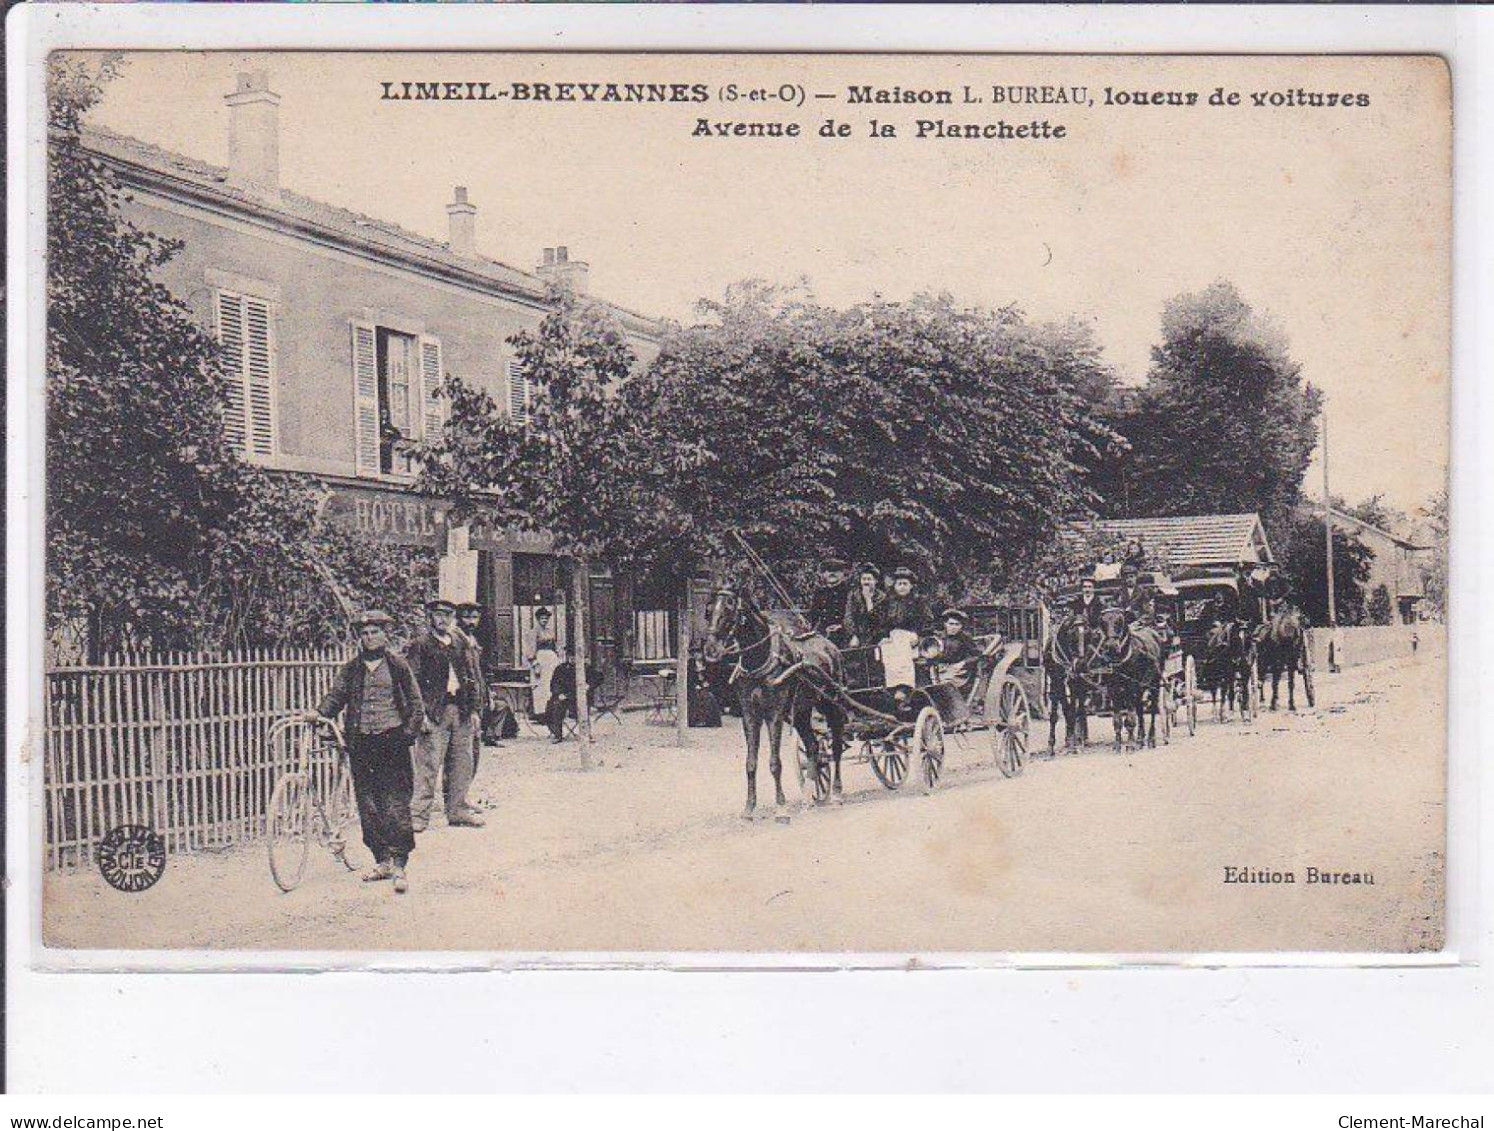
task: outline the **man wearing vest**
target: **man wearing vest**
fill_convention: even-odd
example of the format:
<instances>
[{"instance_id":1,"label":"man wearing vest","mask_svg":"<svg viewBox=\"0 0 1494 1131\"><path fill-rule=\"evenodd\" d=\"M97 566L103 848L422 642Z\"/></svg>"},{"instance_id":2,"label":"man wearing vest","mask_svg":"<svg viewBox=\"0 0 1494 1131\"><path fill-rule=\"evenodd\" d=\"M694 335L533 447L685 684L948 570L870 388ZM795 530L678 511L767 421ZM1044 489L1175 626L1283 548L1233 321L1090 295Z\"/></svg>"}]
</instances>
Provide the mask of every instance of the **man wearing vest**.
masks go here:
<instances>
[{"instance_id":1,"label":"man wearing vest","mask_svg":"<svg viewBox=\"0 0 1494 1131\"><path fill-rule=\"evenodd\" d=\"M450 602L439 598L426 604L430 628L409 646L407 657L424 701L425 721L416 749L412 818L415 833L427 829L438 783L442 783L447 825L454 827L480 827L486 822L468 803L467 795L473 775L472 714L477 700L470 651L462 634L454 626L455 606Z\"/></svg>"},{"instance_id":2,"label":"man wearing vest","mask_svg":"<svg viewBox=\"0 0 1494 1131\"><path fill-rule=\"evenodd\" d=\"M374 857L374 867L362 877L367 883L392 879L395 893L404 893L408 888L405 870L415 844L411 813L413 783L411 747L420 732L425 716L421 693L408 663L388 646L389 615L372 610L354 622L361 651L340 669L332 688L306 720L331 719L345 710L344 732L364 842Z\"/></svg>"}]
</instances>

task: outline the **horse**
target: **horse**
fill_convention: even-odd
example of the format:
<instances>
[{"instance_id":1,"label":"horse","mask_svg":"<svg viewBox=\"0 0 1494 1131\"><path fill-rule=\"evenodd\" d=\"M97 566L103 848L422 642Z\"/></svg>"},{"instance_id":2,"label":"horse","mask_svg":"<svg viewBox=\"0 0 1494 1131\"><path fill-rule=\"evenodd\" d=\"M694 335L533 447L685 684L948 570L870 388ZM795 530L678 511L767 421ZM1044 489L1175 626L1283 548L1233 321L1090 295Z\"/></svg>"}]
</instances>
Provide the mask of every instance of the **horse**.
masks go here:
<instances>
[{"instance_id":1,"label":"horse","mask_svg":"<svg viewBox=\"0 0 1494 1131\"><path fill-rule=\"evenodd\" d=\"M782 731L785 718L791 719L810 759L811 782L817 780L820 754L811 715L817 705L830 725L833 765L832 790L841 794L840 760L844 747L845 712L825 690L842 684L840 651L821 635L796 639L758 607L748 592L726 585L716 591L702 652L708 662L735 660L728 682L736 688L746 746L747 795L742 817L752 820L757 806L757 768L763 728L767 726L775 799L775 820L787 822L786 800L782 786Z\"/></svg>"},{"instance_id":2,"label":"horse","mask_svg":"<svg viewBox=\"0 0 1494 1131\"><path fill-rule=\"evenodd\" d=\"M1288 680L1288 710L1295 711L1295 688L1296 676L1299 671L1303 673L1304 689L1309 697L1309 706L1313 705L1308 673L1307 643L1305 619L1299 610L1292 606L1284 606L1275 612L1258 637L1258 660L1262 681L1269 676L1271 683L1270 711L1278 710L1279 680L1284 672Z\"/></svg>"},{"instance_id":3,"label":"horse","mask_svg":"<svg viewBox=\"0 0 1494 1131\"><path fill-rule=\"evenodd\" d=\"M1103 681L1108 690L1115 730L1115 743L1117 751L1125 749L1127 738L1138 748L1144 739L1147 747L1155 747L1162 675L1163 647L1160 635L1150 626L1132 624L1128 609L1106 609L1102 616L1103 635L1094 659L1104 670ZM1149 716L1149 725L1143 721Z\"/></svg>"},{"instance_id":4,"label":"horse","mask_svg":"<svg viewBox=\"0 0 1494 1131\"><path fill-rule=\"evenodd\" d=\"M1223 722L1227 712L1233 710L1236 682L1234 675L1236 666L1231 654L1233 642L1229 623L1221 621L1214 624L1204 637L1202 651L1198 660L1197 675L1200 688L1210 691L1215 722Z\"/></svg>"},{"instance_id":5,"label":"horse","mask_svg":"<svg viewBox=\"0 0 1494 1131\"><path fill-rule=\"evenodd\" d=\"M1049 719L1048 753L1050 757L1055 755L1058 720L1061 713L1065 726L1065 751L1072 751L1088 742L1086 703L1090 685L1085 674L1097 642L1084 619L1072 614L1059 623L1044 649L1043 658Z\"/></svg>"}]
</instances>

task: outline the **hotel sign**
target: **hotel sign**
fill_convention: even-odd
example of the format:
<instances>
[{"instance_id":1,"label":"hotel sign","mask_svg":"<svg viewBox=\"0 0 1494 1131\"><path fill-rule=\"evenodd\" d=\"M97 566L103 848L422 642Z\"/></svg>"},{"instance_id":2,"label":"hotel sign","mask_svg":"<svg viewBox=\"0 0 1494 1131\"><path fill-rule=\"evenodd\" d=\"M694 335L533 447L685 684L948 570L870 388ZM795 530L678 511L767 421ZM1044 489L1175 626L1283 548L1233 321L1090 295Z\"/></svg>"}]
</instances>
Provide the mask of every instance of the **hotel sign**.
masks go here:
<instances>
[{"instance_id":1,"label":"hotel sign","mask_svg":"<svg viewBox=\"0 0 1494 1131\"><path fill-rule=\"evenodd\" d=\"M427 498L405 491L329 485L323 513L331 520L371 538L389 544L427 546L444 552L447 546L447 504L438 499ZM494 530L480 524L472 524L469 545L474 550L544 554L553 552L553 538L547 534L513 530Z\"/></svg>"}]
</instances>

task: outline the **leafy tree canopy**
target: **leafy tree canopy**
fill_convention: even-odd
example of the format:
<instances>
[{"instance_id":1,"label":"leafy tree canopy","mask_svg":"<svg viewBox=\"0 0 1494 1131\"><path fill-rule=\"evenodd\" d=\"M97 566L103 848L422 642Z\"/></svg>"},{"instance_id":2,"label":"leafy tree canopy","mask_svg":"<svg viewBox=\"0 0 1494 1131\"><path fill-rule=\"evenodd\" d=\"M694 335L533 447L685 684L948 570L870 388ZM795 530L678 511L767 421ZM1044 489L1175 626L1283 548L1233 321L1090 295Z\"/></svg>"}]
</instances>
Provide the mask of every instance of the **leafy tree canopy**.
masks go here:
<instances>
[{"instance_id":1,"label":"leafy tree canopy","mask_svg":"<svg viewBox=\"0 0 1494 1131\"><path fill-rule=\"evenodd\" d=\"M871 301L838 311L756 283L731 288L722 301L702 304L702 321L668 336L657 359L619 398L628 418L648 423L638 438L650 479L661 486L663 532L675 556L736 559L733 530L792 574L831 553L886 565L911 564L927 578L947 579L958 596L1005 583L1052 544L1061 521L1091 512L1082 463L1112 438L1079 390L1109 380L1090 335L1076 327L1033 327L1013 308L992 312L959 308L948 296L921 296L907 302Z\"/></svg>"},{"instance_id":2,"label":"leafy tree canopy","mask_svg":"<svg viewBox=\"0 0 1494 1131\"><path fill-rule=\"evenodd\" d=\"M1289 527L1314 446L1322 395L1303 379L1279 328L1250 309L1232 283L1220 281L1202 291L1177 297L1164 307L1161 343L1155 347L1146 384L1120 408L1114 422L1131 447L1129 454L1118 460L1106 489L1110 512L1123 516L1259 512L1273 536Z\"/></svg>"},{"instance_id":3,"label":"leafy tree canopy","mask_svg":"<svg viewBox=\"0 0 1494 1131\"><path fill-rule=\"evenodd\" d=\"M549 312L536 330L520 332L509 339L533 391L529 417L520 421L501 409L487 392L451 377L442 389L451 406L442 436L419 449L421 491L448 500L456 519L550 534L560 554L604 560L616 566L656 570L663 557L668 502L660 494L659 469L646 442L650 422L626 411L619 396L638 363L621 329L603 306L583 300L564 287L551 290Z\"/></svg>"}]
</instances>

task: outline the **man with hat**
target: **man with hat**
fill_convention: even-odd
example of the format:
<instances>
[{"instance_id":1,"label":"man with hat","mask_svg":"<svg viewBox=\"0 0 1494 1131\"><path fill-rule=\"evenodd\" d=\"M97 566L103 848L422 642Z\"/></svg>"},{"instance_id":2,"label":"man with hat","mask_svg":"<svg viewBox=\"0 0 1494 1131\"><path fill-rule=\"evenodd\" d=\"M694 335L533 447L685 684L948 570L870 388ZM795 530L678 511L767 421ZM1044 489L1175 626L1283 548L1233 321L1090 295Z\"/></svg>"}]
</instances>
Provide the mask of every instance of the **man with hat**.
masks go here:
<instances>
[{"instance_id":1,"label":"man with hat","mask_svg":"<svg viewBox=\"0 0 1494 1131\"><path fill-rule=\"evenodd\" d=\"M482 666L483 650L479 639L482 613L482 606L475 602L463 602L457 606L457 625L468 646L476 697L472 718L473 775L475 779L480 757L483 734L483 721L490 706L489 690Z\"/></svg>"},{"instance_id":2,"label":"man with hat","mask_svg":"<svg viewBox=\"0 0 1494 1131\"><path fill-rule=\"evenodd\" d=\"M343 728L364 841L374 858L374 867L362 877L367 883L392 879L395 892L404 893L408 888L405 870L415 844L411 813L413 782L411 746L418 738L425 718L423 697L409 663L389 647L388 629L392 618L375 609L354 620L353 626L359 640L360 652L340 668L333 685L308 720L331 719L345 712Z\"/></svg>"},{"instance_id":3,"label":"man with hat","mask_svg":"<svg viewBox=\"0 0 1494 1131\"><path fill-rule=\"evenodd\" d=\"M943 630L939 638L939 651L936 661L942 670L941 681L954 683L967 697L975 683L980 650L966 630L968 616L960 609L952 607L942 613Z\"/></svg>"},{"instance_id":4,"label":"man with hat","mask_svg":"<svg viewBox=\"0 0 1494 1131\"><path fill-rule=\"evenodd\" d=\"M880 627L884 636L899 630L921 635L932 625L932 614L926 601L914 591L918 575L908 566L901 566L893 571L892 593L886 599Z\"/></svg>"},{"instance_id":5,"label":"man with hat","mask_svg":"<svg viewBox=\"0 0 1494 1131\"><path fill-rule=\"evenodd\" d=\"M864 564L858 569L856 583L847 594L842 611L843 630L849 647L872 646L882 638L882 619L885 608L885 597L881 590L879 570L871 564Z\"/></svg>"},{"instance_id":6,"label":"man with hat","mask_svg":"<svg viewBox=\"0 0 1494 1131\"><path fill-rule=\"evenodd\" d=\"M1069 610L1075 619L1082 621L1090 630L1099 630L1102 624L1102 606L1096 592L1096 584L1093 578L1083 578L1080 583L1080 593L1070 601Z\"/></svg>"},{"instance_id":7,"label":"man with hat","mask_svg":"<svg viewBox=\"0 0 1494 1131\"><path fill-rule=\"evenodd\" d=\"M442 783L447 824L454 827L480 827L486 822L468 803L467 794L473 775L472 716L478 699L472 659L464 635L454 626L455 607L452 602L438 598L427 603L429 629L411 644L406 655L424 699L425 721L416 749L412 818L416 833L427 828L438 782Z\"/></svg>"},{"instance_id":8,"label":"man with hat","mask_svg":"<svg viewBox=\"0 0 1494 1131\"><path fill-rule=\"evenodd\" d=\"M819 581L811 599L809 611L810 627L813 632L824 635L839 647L844 647L848 641L844 623L847 599L849 594L847 575L849 563L839 558L828 558L820 566Z\"/></svg>"},{"instance_id":9,"label":"man with hat","mask_svg":"<svg viewBox=\"0 0 1494 1131\"><path fill-rule=\"evenodd\" d=\"M1117 606L1125 610L1132 621L1144 617L1144 604L1147 593L1140 581L1137 567L1129 561L1122 567L1121 584L1117 599Z\"/></svg>"}]
</instances>

